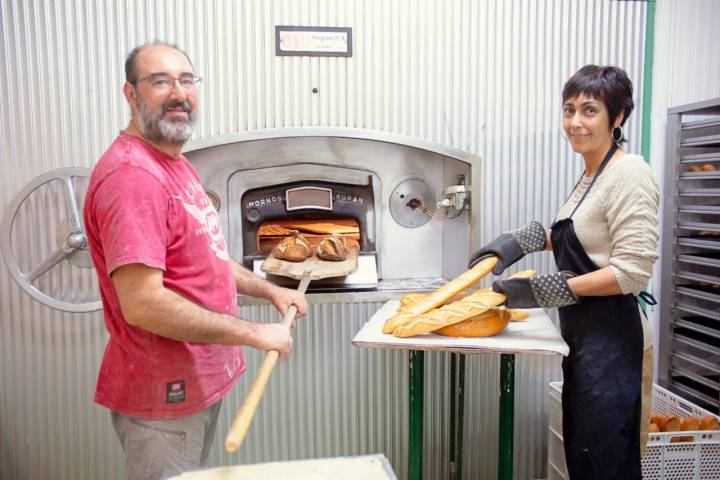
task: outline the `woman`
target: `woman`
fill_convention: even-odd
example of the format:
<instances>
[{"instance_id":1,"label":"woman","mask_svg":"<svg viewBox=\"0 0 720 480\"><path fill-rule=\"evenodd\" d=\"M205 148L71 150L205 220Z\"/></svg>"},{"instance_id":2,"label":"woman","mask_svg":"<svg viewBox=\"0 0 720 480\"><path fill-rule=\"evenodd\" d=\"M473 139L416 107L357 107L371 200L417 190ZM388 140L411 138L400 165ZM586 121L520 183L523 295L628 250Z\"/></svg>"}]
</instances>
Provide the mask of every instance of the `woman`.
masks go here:
<instances>
[{"instance_id":1,"label":"woman","mask_svg":"<svg viewBox=\"0 0 720 480\"><path fill-rule=\"evenodd\" d=\"M632 82L620 68L589 65L580 69L565 84L562 95L563 128L572 148L584 158L585 172L547 232L538 222L502 235L472 255L470 265L489 255L498 255L499 260L493 272L497 275L528 253L552 248L559 272L527 279L500 280L493 284L495 290L506 294L509 308L559 307L561 333L571 350L563 362L563 435L568 472L571 479L640 479L641 387L644 345L650 343L644 318L635 297L644 291L658 255L657 213L659 202L658 189L649 167L640 156L627 153L618 145L624 141L622 128L634 108Z\"/></svg>"}]
</instances>

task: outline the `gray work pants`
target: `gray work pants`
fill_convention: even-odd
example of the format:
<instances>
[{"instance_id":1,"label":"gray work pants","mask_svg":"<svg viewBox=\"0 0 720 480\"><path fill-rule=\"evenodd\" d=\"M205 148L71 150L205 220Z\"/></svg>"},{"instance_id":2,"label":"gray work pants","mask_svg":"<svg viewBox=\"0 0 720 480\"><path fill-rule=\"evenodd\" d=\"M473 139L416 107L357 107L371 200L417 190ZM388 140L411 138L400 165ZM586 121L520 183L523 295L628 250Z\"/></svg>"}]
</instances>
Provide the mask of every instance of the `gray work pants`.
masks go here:
<instances>
[{"instance_id":1,"label":"gray work pants","mask_svg":"<svg viewBox=\"0 0 720 480\"><path fill-rule=\"evenodd\" d=\"M124 450L129 480L160 480L187 471L207 466L209 458L209 453L215 432L221 401L193 415L177 419L146 419L127 416L111 411L112 422Z\"/></svg>"}]
</instances>

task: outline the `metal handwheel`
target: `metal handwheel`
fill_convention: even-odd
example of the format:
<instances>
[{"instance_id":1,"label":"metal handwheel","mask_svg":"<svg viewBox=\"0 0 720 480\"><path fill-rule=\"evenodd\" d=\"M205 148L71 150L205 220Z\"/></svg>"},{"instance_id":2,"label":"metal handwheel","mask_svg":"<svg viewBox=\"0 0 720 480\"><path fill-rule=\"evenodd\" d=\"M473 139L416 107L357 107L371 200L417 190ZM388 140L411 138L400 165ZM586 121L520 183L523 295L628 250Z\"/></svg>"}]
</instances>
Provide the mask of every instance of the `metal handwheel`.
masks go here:
<instances>
[{"instance_id":1,"label":"metal handwheel","mask_svg":"<svg viewBox=\"0 0 720 480\"><path fill-rule=\"evenodd\" d=\"M82 221L82 208L91 170L80 166L53 170L37 177L24 187L10 203L0 226L0 248L7 267L13 278L23 290L36 300L54 309L75 313L92 312L102 309L95 272L90 256Z\"/></svg>"}]
</instances>

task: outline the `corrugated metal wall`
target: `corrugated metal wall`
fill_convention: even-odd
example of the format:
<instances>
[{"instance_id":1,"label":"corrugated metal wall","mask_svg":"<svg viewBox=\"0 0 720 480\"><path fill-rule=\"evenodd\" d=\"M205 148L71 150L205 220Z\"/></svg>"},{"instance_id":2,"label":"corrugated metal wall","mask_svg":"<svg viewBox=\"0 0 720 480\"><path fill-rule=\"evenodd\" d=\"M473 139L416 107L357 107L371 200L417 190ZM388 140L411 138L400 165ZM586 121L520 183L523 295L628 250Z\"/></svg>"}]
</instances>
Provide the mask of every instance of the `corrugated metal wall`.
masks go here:
<instances>
[{"instance_id":1,"label":"corrugated metal wall","mask_svg":"<svg viewBox=\"0 0 720 480\"><path fill-rule=\"evenodd\" d=\"M200 137L261 128L315 125L365 128L401 133L465 149L483 158L484 195L472 207L481 211L480 242L535 218L548 223L582 167L560 136L559 92L566 77L585 63L614 63L626 68L635 82L640 110L645 3L602 0L491 1L431 0L139 1L36 1L6 0L0 3L0 83L5 91L0 97L0 215L16 192L36 175L61 166L91 166L129 119L121 92L124 55L136 44L156 38L175 41L186 49L202 77ZM105 411L91 403L95 378L106 337L100 314L72 315L52 311L30 300L11 280L5 268L0 268L0 441L2 478L112 478L122 469L120 452ZM348 453L377 449L388 452L401 475L405 470L405 406L400 401L393 417L382 406L384 399L403 396L406 360L403 354L348 351L326 343L332 337L346 342L363 319L338 318L346 313L333 310L328 321L312 323L318 351L303 352L329 368L294 373L292 360L279 370L242 456L227 457L216 447L213 459L218 462ZM517 359L516 477L532 478L544 475L547 382L559 377L558 360L532 357ZM465 471L467 478L492 478L496 472L497 356L479 356L469 359ZM353 58L276 58L273 45L274 25L352 26L355 45ZM428 355L426 451L427 478L438 478L447 452L443 401L447 355ZM272 412L287 411L279 402L306 390L318 397L333 388L332 412L303 403L304 414L288 425L275 422ZM357 372L366 389L359 392L330 365ZM629 121L630 150L639 151L639 114ZM520 266L550 270L549 256L537 256ZM224 409L224 425L232 412ZM368 417L352 417L358 410ZM277 441L286 442L278 452Z\"/></svg>"}]
</instances>

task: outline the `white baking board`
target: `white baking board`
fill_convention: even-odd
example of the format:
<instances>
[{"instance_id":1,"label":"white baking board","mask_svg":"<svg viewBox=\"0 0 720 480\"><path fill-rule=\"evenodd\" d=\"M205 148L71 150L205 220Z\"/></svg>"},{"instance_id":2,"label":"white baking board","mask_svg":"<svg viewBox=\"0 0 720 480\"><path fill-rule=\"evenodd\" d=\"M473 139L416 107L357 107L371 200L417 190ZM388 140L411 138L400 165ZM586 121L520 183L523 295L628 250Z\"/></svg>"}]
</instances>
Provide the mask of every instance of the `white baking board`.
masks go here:
<instances>
[{"instance_id":1,"label":"white baking board","mask_svg":"<svg viewBox=\"0 0 720 480\"><path fill-rule=\"evenodd\" d=\"M529 317L523 321L510 322L502 332L492 337L470 338L448 337L430 333L412 337L402 338L382 333L382 327L387 319L395 314L400 304L398 300L392 300L385 303L360 330L352 340L352 344L359 347L419 350L432 350L477 353L542 354L560 354L567 357L569 348L560 335L559 331L542 309L528 309Z\"/></svg>"},{"instance_id":2,"label":"white baking board","mask_svg":"<svg viewBox=\"0 0 720 480\"><path fill-rule=\"evenodd\" d=\"M362 456L303 460L232 466L184 473L169 480L313 480L396 480L396 477L386 457L381 454Z\"/></svg>"}]
</instances>

